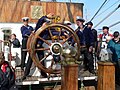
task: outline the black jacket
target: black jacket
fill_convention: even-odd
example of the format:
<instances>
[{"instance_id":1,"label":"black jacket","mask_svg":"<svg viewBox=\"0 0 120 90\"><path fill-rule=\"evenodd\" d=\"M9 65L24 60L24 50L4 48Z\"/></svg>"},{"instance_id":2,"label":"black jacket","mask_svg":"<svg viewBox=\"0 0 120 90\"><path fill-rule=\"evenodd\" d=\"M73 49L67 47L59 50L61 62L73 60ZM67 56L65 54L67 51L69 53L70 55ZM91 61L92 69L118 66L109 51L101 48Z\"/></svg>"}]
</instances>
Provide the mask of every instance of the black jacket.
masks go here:
<instances>
[{"instance_id":1,"label":"black jacket","mask_svg":"<svg viewBox=\"0 0 120 90\"><path fill-rule=\"evenodd\" d=\"M97 42L97 31L94 29L92 29L92 31L94 38L94 42Z\"/></svg>"},{"instance_id":2,"label":"black jacket","mask_svg":"<svg viewBox=\"0 0 120 90\"><path fill-rule=\"evenodd\" d=\"M38 21L35 28L35 32L42 26L45 21L46 23L46 20L47 16L42 16Z\"/></svg>"},{"instance_id":3,"label":"black jacket","mask_svg":"<svg viewBox=\"0 0 120 90\"><path fill-rule=\"evenodd\" d=\"M20 43L18 39L16 37L15 40L10 43L13 44L13 48L19 48L20 47Z\"/></svg>"},{"instance_id":4,"label":"black jacket","mask_svg":"<svg viewBox=\"0 0 120 90\"><path fill-rule=\"evenodd\" d=\"M84 44L88 46L93 46L94 42L94 37L92 32L90 28L85 27L82 33L79 29L79 27L76 32L76 33L78 36L80 40L80 45L84 45Z\"/></svg>"}]
</instances>

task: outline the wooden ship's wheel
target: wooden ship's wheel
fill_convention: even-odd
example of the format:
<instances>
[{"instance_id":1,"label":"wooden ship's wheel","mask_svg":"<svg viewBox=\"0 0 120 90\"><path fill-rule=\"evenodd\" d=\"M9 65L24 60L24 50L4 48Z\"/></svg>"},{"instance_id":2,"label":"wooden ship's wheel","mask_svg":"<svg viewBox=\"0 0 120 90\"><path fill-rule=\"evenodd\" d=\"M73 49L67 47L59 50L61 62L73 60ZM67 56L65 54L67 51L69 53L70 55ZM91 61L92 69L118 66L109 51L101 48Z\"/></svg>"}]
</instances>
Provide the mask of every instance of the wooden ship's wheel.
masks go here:
<instances>
[{"instance_id":1,"label":"wooden ship's wheel","mask_svg":"<svg viewBox=\"0 0 120 90\"><path fill-rule=\"evenodd\" d=\"M74 43L75 46L72 47L76 48L77 46L77 53L75 57L75 60L79 60L78 59L80 55L80 47L79 40L77 36L71 28L67 26L60 24L50 24L48 25L47 25L38 29L35 33L31 34L28 40L27 44L27 48L34 63L38 68L46 72L47 73L51 73L55 74L60 73L61 69L60 68L56 68L55 65L56 64L60 64L59 62L63 61L62 60L62 53L63 49L68 47L69 46ZM40 55L36 52L44 52L44 57L37 58L40 57L38 56ZM47 59L49 59L49 66L43 65L42 62L47 62Z\"/></svg>"}]
</instances>

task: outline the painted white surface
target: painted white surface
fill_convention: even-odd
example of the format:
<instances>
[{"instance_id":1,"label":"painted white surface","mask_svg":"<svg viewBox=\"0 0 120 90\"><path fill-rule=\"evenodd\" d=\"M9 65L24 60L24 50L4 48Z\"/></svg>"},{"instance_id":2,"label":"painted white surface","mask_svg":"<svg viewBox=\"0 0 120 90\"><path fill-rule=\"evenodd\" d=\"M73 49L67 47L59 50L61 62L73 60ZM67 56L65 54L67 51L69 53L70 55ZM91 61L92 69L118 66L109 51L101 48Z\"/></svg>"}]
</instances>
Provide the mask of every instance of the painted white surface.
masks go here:
<instances>
[{"instance_id":1,"label":"painted white surface","mask_svg":"<svg viewBox=\"0 0 120 90\"><path fill-rule=\"evenodd\" d=\"M3 51L3 44L4 34L0 29L0 52Z\"/></svg>"},{"instance_id":2,"label":"painted white surface","mask_svg":"<svg viewBox=\"0 0 120 90\"><path fill-rule=\"evenodd\" d=\"M10 28L12 31L12 33L16 34L16 35L20 42L21 44L22 38L22 37L20 29L23 24L24 23L0 23L0 31L5 28ZM37 25L34 23L29 23L29 26L30 24L33 28Z\"/></svg>"},{"instance_id":3,"label":"painted white surface","mask_svg":"<svg viewBox=\"0 0 120 90\"><path fill-rule=\"evenodd\" d=\"M23 24L24 23L0 23L0 32L1 36L0 34L0 40L1 40L5 41L2 39L4 39L3 35L4 37L4 33L1 31L5 29L10 29L12 31L11 34L14 34L12 33L16 34L16 38L20 41L20 44L22 44L22 37L21 30L20 30ZM11 52L13 56L16 56L16 61L15 59L16 65L19 65L21 62L21 49L19 48L16 49L11 47ZM7 46L3 46L2 44L2 48L5 54L5 60L8 61L9 47ZM36 25L35 23L34 23L29 23L29 25L31 25L34 29Z\"/></svg>"}]
</instances>

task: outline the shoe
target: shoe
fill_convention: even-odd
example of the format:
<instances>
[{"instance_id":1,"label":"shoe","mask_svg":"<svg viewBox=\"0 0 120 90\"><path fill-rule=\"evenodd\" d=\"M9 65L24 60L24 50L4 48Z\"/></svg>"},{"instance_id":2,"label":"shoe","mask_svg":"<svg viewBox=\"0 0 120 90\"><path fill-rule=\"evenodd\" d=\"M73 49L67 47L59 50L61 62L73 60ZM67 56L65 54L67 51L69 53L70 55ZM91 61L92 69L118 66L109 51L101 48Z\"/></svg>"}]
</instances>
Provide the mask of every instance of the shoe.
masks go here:
<instances>
[{"instance_id":1,"label":"shoe","mask_svg":"<svg viewBox=\"0 0 120 90\"><path fill-rule=\"evenodd\" d=\"M46 73L42 71L41 72L41 77L46 78L48 77Z\"/></svg>"},{"instance_id":2,"label":"shoe","mask_svg":"<svg viewBox=\"0 0 120 90\"><path fill-rule=\"evenodd\" d=\"M90 70L89 72L93 74L96 74L94 70Z\"/></svg>"},{"instance_id":3,"label":"shoe","mask_svg":"<svg viewBox=\"0 0 120 90\"><path fill-rule=\"evenodd\" d=\"M48 76L44 76L42 75L39 77L44 78L48 78Z\"/></svg>"},{"instance_id":4,"label":"shoe","mask_svg":"<svg viewBox=\"0 0 120 90\"><path fill-rule=\"evenodd\" d=\"M90 70L87 68L89 67L84 67L83 70L84 71Z\"/></svg>"},{"instance_id":5,"label":"shoe","mask_svg":"<svg viewBox=\"0 0 120 90\"><path fill-rule=\"evenodd\" d=\"M32 75L26 75L26 77L32 77Z\"/></svg>"},{"instance_id":6,"label":"shoe","mask_svg":"<svg viewBox=\"0 0 120 90\"><path fill-rule=\"evenodd\" d=\"M20 79L22 79L22 81L26 79L26 76L24 76Z\"/></svg>"},{"instance_id":7,"label":"shoe","mask_svg":"<svg viewBox=\"0 0 120 90\"><path fill-rule=\"evenodd\" d=\"M21 65L17 65L16 67L21 67Z\"/></svg>"},{"instance_id":8,"label":"shoe","mask_svg":"<svg viewBox=\"0 0 120 90\"><path fill-rule=\"evenodd\" d=\"M87 71L89 69L85 68L84 69L83 71Z\"/></svg>"},{"instance_id":9,"label":"shoe","mask_svg":"<svg viewBox=\"0 0 120 90\"><path fill-rule=\"evenodd\" d=\"M25 68L21 67L21 70L24 71L24 69Z\"/></svg>"}]
</instances>

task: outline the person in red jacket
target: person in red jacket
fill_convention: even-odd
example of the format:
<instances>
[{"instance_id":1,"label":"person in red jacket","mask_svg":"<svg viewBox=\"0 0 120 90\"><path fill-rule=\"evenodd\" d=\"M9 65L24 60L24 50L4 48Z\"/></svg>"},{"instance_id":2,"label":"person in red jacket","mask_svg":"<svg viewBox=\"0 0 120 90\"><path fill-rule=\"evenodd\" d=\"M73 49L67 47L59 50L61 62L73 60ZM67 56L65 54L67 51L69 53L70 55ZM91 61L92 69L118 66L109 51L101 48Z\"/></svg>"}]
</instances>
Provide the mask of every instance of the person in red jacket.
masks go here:
<instances>
[{"instance_id":1,"label":"person in red jacket","mask_svg":"<svg viewBox=\"0 0 120 90\"><path fill-rule=\"evenodd\" d=\"M103 28L103 33L98 36L99 40L99 44L100 48L107 48L107 43L111 38L112 40L113 35L109 33L109 27L105 26Z\"/></svg>"},{"instance_id":2,"label":"person in red jacket","mask_svg":"<svg viewBox=\"0 0 120 90\"><path fill-rule=\"evenodd\" d=\"M4 54L2 51L0 54L0 90L9 90L15 83L15 74L13 70L10 66L8 62L6 60L5 62Z\"/></svg>"},{"instance_id":3,"label":"person in red jacket","mask_svg":"<svg viewBox=\"0 0 120 90\"><path fill-rule=\"evenodd\" d=\"M101 50L102 49L106 49L107 48L107 44L113 37L113 35L109 33L109 27L105 26L103 26L102 31L103 29L103 33L98 35L98 41L97 54L98 60L99 58L99 54Z\"/></svg>"}]
</instances>

